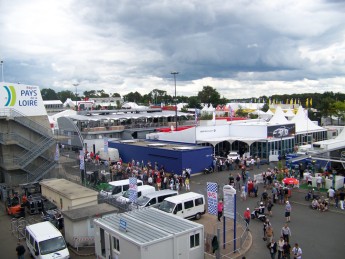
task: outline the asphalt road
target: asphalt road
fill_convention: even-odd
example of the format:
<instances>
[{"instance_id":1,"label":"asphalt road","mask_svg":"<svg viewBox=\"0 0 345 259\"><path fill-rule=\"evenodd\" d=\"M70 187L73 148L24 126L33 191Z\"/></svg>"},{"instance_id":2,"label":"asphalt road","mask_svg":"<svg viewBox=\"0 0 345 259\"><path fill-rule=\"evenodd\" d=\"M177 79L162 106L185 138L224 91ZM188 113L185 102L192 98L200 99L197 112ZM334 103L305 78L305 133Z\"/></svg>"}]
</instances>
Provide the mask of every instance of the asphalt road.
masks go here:
<instances>
[{"instance_id":1,"label":"asphalt road","mask_svg":"<svg viewBox=\"0 0 345 259\"><path fill-rule=\"evenodd\" d=\"M303 258L336 259L344 258L345 250L345 212L333 207L327 212L323 212L315 211L309 208L309 203L305 201L305 191L299 190L293 190L290 200L292 206L291 221L289 224L292 234L290 241L291 247L296 242L299 244L303 252ZM260 258L258 259L270 258L269 252L265 245L266 244L263 240L263 222L253 219L250 223L250 229L253 239L253 243L251 248L246 254L246 258ZM196 176L192 178L192 186L191 190L201 193L206 194L206 182L216 182L220 184L227 184L230 171L223 171L205 175ZM276 204L273 208L273 216L269 218L274 230L275 240L279 239L281 229L285 223L284 209L283 205ZM243 214L244 210L248 207L252 210L256 205L259 198L249 198L245 201L242 201L237 194L237 212ZM268 166L263 166L259 169L256 168L250 173L253 180L254 174L261 173ZM259 197L263 190L263 186L259 185ZM235 170L230 173L237 173Z\"/></svg>"},{"instance_id":2,"label":"asphalt road","mask_svg":"<svg viewBox=\"0 0 345 259\"><path fill-rule=\"evenodd\" d=\"M331 206L330 211L322 213L317 211L312 210L308 207L308 203L304 200L305 192L298 191L294 190L290 199L292 205L291 222L289 226L292 232L292 236L290 240L291 245L298 242L303 251L303 258L336 259L344 258L345 250L345 212ZM11 228L10 217L5 214L3 203L0 204L0 250L2 253L1 258L16 258L15 250L17 239L11 232ZM253 243L251 248L246 254L246 258L265 259L270 257L269 252L265 245L265 243L262 239L263 231L263 223L256 220L251 220L250 227L253 239ZM191 180L191 191L206 194L206 182L216 182L222 185L227 184L230 171L223 171L205 175L193 176ZM285 222L284 211L284 206L276 204L273 208L273 215L270 220L275 232L275 239L279 238L281 229ZM237 200L237 212L243 214L244 210L248 207L252 210L256 205L258 198L249 198L245 201ZM254 174L260 173L268 167L263 165L260 169L256 169L250 172L252 179ZM78 256L72 253L70 258L94 258L94 256ZM259 185L259 195L263 190L263 186ZM31 258L27 252L25 258ZM235 170L231 172L237 173Z\"/></svg>"}]
</instances>

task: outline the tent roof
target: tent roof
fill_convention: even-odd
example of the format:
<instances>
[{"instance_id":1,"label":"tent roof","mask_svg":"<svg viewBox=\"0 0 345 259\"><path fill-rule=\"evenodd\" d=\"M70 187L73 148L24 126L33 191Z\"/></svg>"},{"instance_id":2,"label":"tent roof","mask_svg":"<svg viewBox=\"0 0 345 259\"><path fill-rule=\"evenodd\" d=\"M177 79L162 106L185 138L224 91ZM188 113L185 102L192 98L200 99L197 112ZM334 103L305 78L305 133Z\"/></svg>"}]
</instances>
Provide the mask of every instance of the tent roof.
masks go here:
<instances>
[{"instance_id":1,"label":"tent roof","mask_svg":"<svg viewBox=\"0 0 345 259\"><path fill-rule=\"evenodd\" d=\"M278 106L274 115L270 120L268 124L270 125L281 124L285 124L290 122L286 119L286 118L284 113L281 107L279 106Z\"/></svg>"},{"instance_id":2,"label":"tent roof","mask_svg":"<svg viewBox=\"0 0 345 259\"><path fill-rule=\"evenodd\" d=\"M304 110L302 106L299 106L298 110L296 114L290 122L293 123L295 123L296 127L296 133L298 133L307 132L305 133L316 131L323 131L327 130L317 125L310 120Z\"/></svg>"},{"instance_id":3,"label":"tent roof","mask_svg":"<svg viewBox=\"0 0 345 259\"><path fill-rule=\"evenodd\" d=\"M288 117L294 117L295 115L291 109L289 109L285 112L285 116Z\"/></svg>"}]
</instances>

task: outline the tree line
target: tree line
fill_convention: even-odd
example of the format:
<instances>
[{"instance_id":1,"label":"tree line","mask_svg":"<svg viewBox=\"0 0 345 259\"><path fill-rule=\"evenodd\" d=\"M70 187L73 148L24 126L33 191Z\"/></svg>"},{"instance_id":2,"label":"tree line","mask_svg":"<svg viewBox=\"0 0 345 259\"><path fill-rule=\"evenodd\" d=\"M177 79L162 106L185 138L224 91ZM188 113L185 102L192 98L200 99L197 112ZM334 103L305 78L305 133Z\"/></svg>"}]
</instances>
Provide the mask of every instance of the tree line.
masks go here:
<instances>
[{"instance_id":1,"label":"tree line","mask_svg":"<svg viewBox=\"0 0 345 259\"><path fill-rule=\"evenodd\" d=\"M310 109L314 112L308 114L313 120L312 116L321 117L325 117L336 116L344 121L345 115L345 94L341 93L326 92L322 93L305 93L299 94L263 96L248 98L228 99L221 96L217 90L211 86L203 86L203 89L197 93L197 95L188 97L184 96L176 96L167 95L167 92L163 90L155 89L148 93L143 95L138 92L131 92L122 96L124 102L135 102L142 105L157 104L174 105L175 103L187 103L187 108L194 108L201 109L203 104L212 104L214 108L218 105L224 105L231 102L238 102L247 103L251 102L258 103L265 103L263 110L266 112L270 104L300 104L305 108ZM83 95L79 95L69 90L65 90L60 92L56 92L52 89L41 89L41 93L43 100L60 100L64 103L68 97L74 100L79 100L87 98L108 97L121 97L121 95L117 93L110 94L105 92L104 90L96 90L84 91Z\"/></svg>"}]
</instances>

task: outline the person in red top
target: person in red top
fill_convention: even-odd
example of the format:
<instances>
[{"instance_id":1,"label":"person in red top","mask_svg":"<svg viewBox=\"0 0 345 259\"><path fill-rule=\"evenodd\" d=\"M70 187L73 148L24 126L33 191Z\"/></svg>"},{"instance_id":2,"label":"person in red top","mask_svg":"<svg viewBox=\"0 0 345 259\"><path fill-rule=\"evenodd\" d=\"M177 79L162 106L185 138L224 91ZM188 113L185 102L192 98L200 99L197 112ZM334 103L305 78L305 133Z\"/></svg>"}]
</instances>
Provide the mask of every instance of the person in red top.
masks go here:
<instances>
[{"instance_id":1,"label":"person in red top","mask_svg":"<svg viewBox=\"0 0 345 259\"><path fill-rule=\"evenodd\" d=\"M222 221L219 219L221 219L223 212L223 203L221 199L218 203L218 207L217 205L218 209L218 221Z\"/></svg>"},{"instance_id":2,"label":"person in red top","mask_svg":"<svg viewBox=\"0 0 345 259\"><path fill-rule=\"evenodd\" d=\"M254 185L252 181L250 179L248 182L248 196L250 197L253 192L254 194Z\"/></svg>"},{"instance_id":3,"label":"person in red top","mask_svg":"<svg viewBox=\"0 0 345 259\"><path fill-rule=\"evenodd\" d=\"M161 189L161 178L159 172L156 179L156 183L158 191Z\"/></svg>"},{"instance_id":4,"label":"person in red top","mask_svg":"<svg viewBox=\"0 0 345 259\"><path fill-rule=\"evenodd\" d=\"M244 213L244 218L246 222L246 225L248 231L249 229L249 225L251 217L250 209L248 207Z\"/></svg>"}]
</instances>

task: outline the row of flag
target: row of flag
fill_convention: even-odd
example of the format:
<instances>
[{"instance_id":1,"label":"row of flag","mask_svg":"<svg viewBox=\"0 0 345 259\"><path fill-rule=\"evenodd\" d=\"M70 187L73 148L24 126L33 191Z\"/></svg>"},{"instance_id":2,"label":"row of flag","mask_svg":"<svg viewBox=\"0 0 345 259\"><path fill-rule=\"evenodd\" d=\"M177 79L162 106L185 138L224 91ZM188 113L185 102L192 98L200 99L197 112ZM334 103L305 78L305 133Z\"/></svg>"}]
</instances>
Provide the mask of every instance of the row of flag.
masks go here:
<instances>
[{"instance_id":1,"label":"row of flag","mask_svg":"<svg viewBox=\"0 0 345 259\"><path fill-rule=\"evenodd\" d=\"M270 105L277 104L288 104L292 105L297 104L302 105L302 103L300 99L294 98L296 99L292 98L289 100L290 99L286 99L286 101L282 101L282 100L279 101L275 99L269 99L269 103ZM305 107L312 107L312 98L307 98L306 100Z\"/></svg>"}]
</instances>

